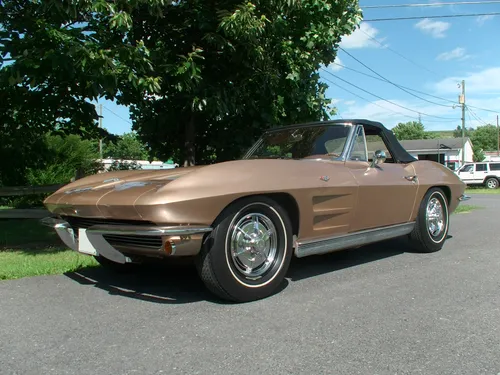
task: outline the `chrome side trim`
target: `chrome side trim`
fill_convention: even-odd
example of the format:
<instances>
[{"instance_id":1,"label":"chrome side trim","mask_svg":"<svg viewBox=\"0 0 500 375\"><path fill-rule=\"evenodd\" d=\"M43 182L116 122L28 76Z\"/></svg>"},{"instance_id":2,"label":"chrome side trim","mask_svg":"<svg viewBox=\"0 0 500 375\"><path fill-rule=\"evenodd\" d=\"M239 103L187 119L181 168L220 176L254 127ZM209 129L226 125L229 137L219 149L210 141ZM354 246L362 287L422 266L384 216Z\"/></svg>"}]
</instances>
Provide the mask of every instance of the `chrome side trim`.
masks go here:
<instances>
[{"instance_id":1,"label":"chrome side trim","mask_svg":"<svg viewBox=\"0 0 500 375\"><path fill-rule=\"evenodd\" d=\"M470 198L471 200L471 196L470 196L463 194L457 199L460 201L460 202L469 200Z\"/></svg>"},{"instance_id":2,"label":"chrome side trim","mask_svg":"<svg viewBox=\"0 0 500 375\"><path fill-rule=\"evenodd\" d=\"M369 244L405 235L411 233L415 225L415 221L410 223L400 224L381 228L373 229L342 235L336 236L329 238L304 242L298 242L295 251L295 255L299 258L314 255L320 255L340 250Z\"/></svg>"},{"instance_id":3,"label":"chrome side trim","mask_svg":"<svg viewBox=\"0 0 500 375\"><path fill-rule=\"evenodd\" d=\"M156 236L168 236L189 235L212 232L213 228L204 226L173 226L163 227L147 226L149 227L141 226L125 225L121 226L115 225L94 225L87 228L87 233L93 233L103 235L109 234L120 235Z\"/></svg>"}]
</instances>

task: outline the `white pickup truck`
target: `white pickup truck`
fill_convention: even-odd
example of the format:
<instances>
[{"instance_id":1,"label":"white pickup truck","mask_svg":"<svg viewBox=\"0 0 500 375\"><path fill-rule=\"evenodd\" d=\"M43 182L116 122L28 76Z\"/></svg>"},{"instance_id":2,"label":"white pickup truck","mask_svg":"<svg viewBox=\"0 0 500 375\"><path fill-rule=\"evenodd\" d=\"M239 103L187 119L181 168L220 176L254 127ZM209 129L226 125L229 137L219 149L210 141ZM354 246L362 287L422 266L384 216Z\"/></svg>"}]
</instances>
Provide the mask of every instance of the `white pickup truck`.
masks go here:
<instances>
[{"instance_id":1,"label":"white pickup truck","mask_svg":"<svg viewBox=\"0 0 500 375\"><path fill-rule=\"evenodd\" d=\"M465 164L455 172L463 182L470 186L475 185L481 185L487 188L491 189L495 189L499 187L500 183L500 162L479 162L475 163L467 163Z\"/></svg>"}]
</instances>

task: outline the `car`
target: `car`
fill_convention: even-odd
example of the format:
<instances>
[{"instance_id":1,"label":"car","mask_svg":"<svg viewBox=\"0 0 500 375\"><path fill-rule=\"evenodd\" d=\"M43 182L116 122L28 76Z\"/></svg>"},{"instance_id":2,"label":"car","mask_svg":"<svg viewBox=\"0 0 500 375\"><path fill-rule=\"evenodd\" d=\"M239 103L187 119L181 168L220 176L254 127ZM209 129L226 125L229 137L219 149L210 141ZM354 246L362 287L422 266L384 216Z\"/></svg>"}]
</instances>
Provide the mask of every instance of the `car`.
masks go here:
<instances>
[{"instance_id":1,"label":"car","mask_svg":"<svg viewBox=\"0 0 500 375\"><path fill-rule=\"evenodd\" d=\"M379 122L353 119L324 121L273 128L265 132L240 159L211 164L156 171L119 171L89 176L68 184L47 198L44 203L52 215L43 219L43 224L53 226L64 243L76 251L93 256L104 266L116 270L124 270L147 259L192 259L207 289L222 299L238 302L254 301L275 294L285 278L292 256L299 258L352 248L397 237L407 237L412 246L422 252L434 252L440 250L447 239L450 215L462 201L469 198L464 194L465 184L447 167L432 161L416 160L401 145L392 132Z\"/></svg>"},{"instance_id":2,"label":"car","mask_svg":"<svg viewBox=\"0 0 500 375\"><path fill-rule=\"evenodd\" d=\"M489 189L497 189L500 184L500 162L476 162L474 163L467 163L457 170L456 173L465 184L471 186L484 186Z\"/></svg>"}]
</instances>

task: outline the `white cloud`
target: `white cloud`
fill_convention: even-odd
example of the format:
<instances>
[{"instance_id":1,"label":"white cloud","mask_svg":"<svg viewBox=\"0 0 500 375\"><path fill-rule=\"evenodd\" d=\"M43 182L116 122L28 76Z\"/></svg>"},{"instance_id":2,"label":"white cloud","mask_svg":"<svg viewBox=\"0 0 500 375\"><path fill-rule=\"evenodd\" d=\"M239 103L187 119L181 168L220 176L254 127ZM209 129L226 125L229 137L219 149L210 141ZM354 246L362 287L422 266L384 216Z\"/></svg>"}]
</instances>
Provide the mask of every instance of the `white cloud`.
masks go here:
<instances>
[{"instance_id":1,"label":"white cloud","mask_svg":"<svg viewBox=\"0 0 500 375\"><path fill-rule=\"evenodd\" d=\"M352 106L356 104L356 101L352 100L348 100L350 101L345 101L345 105L350 106Z\"/></svg>"},{"instance_id":2,"label":"white cloud","mask_svg":"<svg viewBox=\"0 0 500 375\"><path fill-rule=\"evenodd\" d=\"M337 56L335 59L334 63L330 64L329 64L327 68L333 71L339 71L344 68L340 65L343 65L344 65L341 59ZM336 64L341 64L339 65L338 65Z\"/></svg>"},{"instance_id":3,"label":"white cloud","mask_svg":"<svg viewBox=\"0 0 500 375\"><path fill-rule=\"evenodd\" d=\"M479 16L476 18L476 22L481 26L487 21L493 18L495 16L491 15L481 15L483 16Z\"/></svg>"},{"instance_id":4,"label":"white cloud","mask_svg":"<svg viewBox=\"0 0 500 375\"><path fill-rule=\"evenodd\" d=\"M340 46L345 49L375 48L382 48L381 45L371 38L375 38L381 42L385 41L385 38L376 38L380 31L368 23L364 22L351 34L343 37Z\"/></svg>"},{"instance_id":5,"label":"white cloud","mask_svg":"<svg viewBox=\"0 0 500 375\"><path fill-rule=\"evenodd\" d=\"M468 54L467 56L465 48L459 47L458 47L450 51L444 52L440 54L436 57L436 60L442 61L457 60L464 60L471 57Z\"/></svg>"},{"instance_id":6,"label":"white cloud","mask_svg":"<svg viewBox=\"0 0 500 375\"><path fill-rule=\"evenodd\" d=\"M426 18L415 24L415 27L423 32L428 34L435 38L441 38L446 37L445 32L450 28L451 24L447 22L439 21L433 21L427 18Z\"/></svg>"},{"instance_id":7,"label":"white cloud","mask_svg":"<svg viewBox=\"0 0 500 375\"><path fill-rule=\"evenodd\" d=\"M463 80L465 80L466 88L466 95L471 93L480 95L485 94L491 94L500 95L500 66L498 66L478 71L480 72L470 72L460 77L450 77L440 81L431 85L431 89L442 94L453 94L458 95L460 90L456 85Z\"/></svg>"}]
</instances>

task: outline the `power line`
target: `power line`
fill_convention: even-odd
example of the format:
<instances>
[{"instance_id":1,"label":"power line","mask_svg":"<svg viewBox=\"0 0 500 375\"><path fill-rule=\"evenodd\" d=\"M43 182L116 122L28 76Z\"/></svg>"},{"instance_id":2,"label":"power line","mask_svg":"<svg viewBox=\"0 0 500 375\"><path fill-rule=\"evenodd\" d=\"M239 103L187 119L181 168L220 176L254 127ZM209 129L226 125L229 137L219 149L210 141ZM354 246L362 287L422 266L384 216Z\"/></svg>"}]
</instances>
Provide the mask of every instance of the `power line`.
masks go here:
<instances>
[{"instance_id":1,"label":"power line","mask_svg":"<svg viewBox=\"0 0 500 375\"><path fill-rule=\"evenodd\" d=\"M490 13L484 13L466 14L444 15L421 16L404 17L382 18L367 19L363 19L362 22L373 22L388 21L405 20L426 19L449 18L469 17L488 16L493 16L500 15L500 12L494 12Z\"/></svg>"},{"instance_id":2,"label":"power line","mask_svg":"<svg viewBox=\"0 0 500 375\"><path fill-rule=\"evenodd\" d=\"M375 74L381 78L385 81L389 83L403 91L415 97L431 104L437 105L445 107L449 107L451 106L431 101L421 97L407 90L401 86L389 80L374 70L358 59L341 47L338 48L356 61Z\"/></svg>"},{"instance_id":3,"label":"power line","mask_svg":"<svg viewBox=\"0 0 500 375\"><path fill-rule=\"evenodd\" d=\"M368 9L394 8L413 7L432 7L436 6L457 5L479 5L496 4L500 4L500 0L492 0L488 1L473 1L451 2L432 3L408 4L403 4L383 5L365 6L361 8Z\"/></svg>"},{"instance_id":4,"label":"power line","mask_svg":"<svg viewBox=\"0 0 500 375\"><path fill-rule=\"evenodd\" d=\"M466 108L470 114L472 114L475 119L481 123L485 125L489 125L488 124L472 111L469 107L470 106L466 106Z\"/></svg>"},{"instance_id":5,"label":"power line","mask_svg":"<svg viewBox=\"0 0 500 375\"><path fill-rule=\"evenodd\" d=\"M445 77L431 70L426 67L415 62L403 55L397 51L384 44L380 41L369 34L360 28L358 29L363 33L369 38L377 43L382 47L389 50L395 54L416 66L429 72L437 76L440 76L441 78L445 78Z\"/></svg>"},{"instance_id":6,"label":"power line","mask_svg":"<svg viewBox=\"0 0 500 375\"><path fill-rule=\"evenodd\" d=\"M477 109L484 111L485 111L498 114L500 113L500 111L497 111L483 108L475 106L469 105L467 106L469 107Z\"/></svg>"},{"instance_id":7,"label":"power line","mask_svg":"<svg viewBox=\"0 0 500 375\"><path fill-rule=\"evenodd\" d=\"M371 104L404 117L410 118L414 120L421 120L417 117L408 115L382 106L338 84L332 81L325 77L321 77L325 80L330 83L351 94ZM453 122L459 120L457 119L443 118L441 117L429 115L421 112L415 111L399 105L369 92L361 88L338 77L327 71L330 74L336 78L340 79L348 84L353 86L363 91L380 99L389 103L397 106L417 113L420 115L430 116L435 117L446 120L448 122ZM426 119L427 122L446 122L442 120L436 120Z\"/></svg>"},{"instance_id":8,"label":"power line","mask_svg":"<svg viewBox=\"0 0 500 375\"><path fill-rule=\"evenodd\" d=\"M333 62L333 64L337 65L347 70L349 70L368 77L381 81L386 81L378 77L361 71L353 68L351 68L341 64ZM412 88L406 87L408 86L399 85L399 86L411 91L418 93L441 100L456 104L456 101L440 97L423 92Z\"/></svg>"},{"instance_id":9,"label":"power line","mask_svg":"<svg viewBox=\"0 0 500 375\"><path fill-rule=\"evenodd\" d=\"M326 80L326 81L335 86L367 102L383 109L400 115L409 118L413 119L417 119L417 117L407 115L382 106L377 103L375 103L352 91L324 77L322 78Z\"/></svg>"},{"instance_id":10,"label":"power line","mask_svg":"<svg viewBox=\"0 0 500 375\"><path fill-rule=\"evenodd\" d=\"M459 119L454 119L431 115L418 111L416 111L407 107L398 104L379 96L368 91L339 77L330 72L323 68L320 69L322 69L329 74L338 79L366 93L391 104L412 112L426 116L441 119L455 121Z\"/></svg>"},{"instance_id":11,"label":"power line","mask_svg":"<svg viewBox=\"0 0 500 375\"><path fill-rule=\"evenodd\" d=\"M117 114L113 111L104 106L102 107L107 110L113 114L117 117L131 125L132 125L132 122L129 120L127 120L121 116Z\"/></svg>"}]
</instances>

